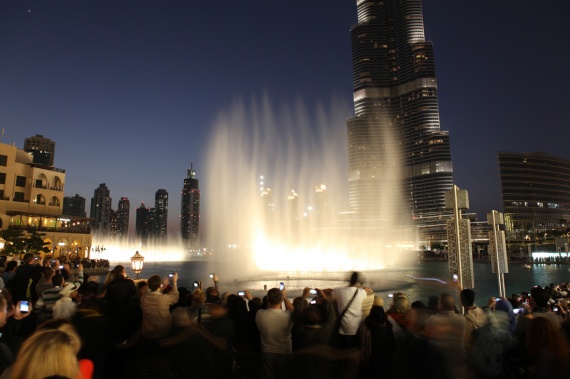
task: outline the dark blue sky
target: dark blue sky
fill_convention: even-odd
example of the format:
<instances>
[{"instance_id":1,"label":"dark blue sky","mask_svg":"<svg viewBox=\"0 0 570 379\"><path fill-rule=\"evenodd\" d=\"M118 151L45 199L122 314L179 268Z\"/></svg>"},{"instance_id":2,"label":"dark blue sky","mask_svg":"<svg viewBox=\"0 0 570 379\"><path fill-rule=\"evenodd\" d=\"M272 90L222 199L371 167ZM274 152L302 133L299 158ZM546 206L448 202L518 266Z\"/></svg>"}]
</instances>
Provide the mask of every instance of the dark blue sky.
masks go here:
<instances>
[{"instance_id":1,"label":"dark blue sky","mask_svg":"<svg viewBox=\"0 0 570 379\"><path fill-rule=\"evenodd\" d=\"M356 23L356 0L221 0L217 1L111 0L0 0L0 127L6 129L2 141L23 147L24 138L40 133L56 142L55 166L66 169L66 195L81 194L89 201L99 183L108 183L115 208L120 197L129 197L133 208L142 202L152 206L156 189L165 188L170 194L170 223L173 230L178 229L179 194L190 160L203 179L204 156L213 123L220 111L227 110L237 98L246 102L266 94L276 105L293 103L300 98L308 110L334 99L352 107L352 85L350 27ZM569 102L563 91L570 87L568 46L570 2L561 0L547 2L482 0L477 2L428 0L423 3L427 39L434 42L442 130L450 131L455 183L470 192L471 210L477 212L481 220L490 209L501 209L497 151L542 151L570 159L567 146L570 135L566 113Z\"/></svg>"}]
</instances>

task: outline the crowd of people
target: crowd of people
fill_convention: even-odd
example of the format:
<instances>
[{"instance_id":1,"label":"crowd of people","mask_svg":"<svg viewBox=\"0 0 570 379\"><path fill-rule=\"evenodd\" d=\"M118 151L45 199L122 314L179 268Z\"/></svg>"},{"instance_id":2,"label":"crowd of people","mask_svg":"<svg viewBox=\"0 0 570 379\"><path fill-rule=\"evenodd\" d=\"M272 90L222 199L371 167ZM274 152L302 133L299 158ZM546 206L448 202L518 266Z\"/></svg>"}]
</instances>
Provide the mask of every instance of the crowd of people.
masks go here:
<instances>
[{"instance_id":1,"label":"crowd of people","mask_svg":"<svg viewBox=\"0 0 570 379\"><path fill-rule=\"evenodd\" d=\"M89 378L437 378L569 378L570 350L567 331L570 320L568 284L533 287L528 293L514 294L508 299L492 298L482 307L475 305L475 291L451 286L449 291L424 300L410 299L403 293L394 293L385 300L364 286L363 275L352 272L346 286L331 289L305 288L299 297L289 299L286 286L269 289L263 297L255 297L248 291L237 293L221 292L217 275L212 275L212 285L203 289L200 283L191 291L178 285L178 272L163 278L157 275L136 282L128 278L122 265L115 266L103 283L84 275L82 263L73 269L67 264L26 254L22 264L10 261L3 267L0 300L0 379Z\"/></svg>"}]
</instances>

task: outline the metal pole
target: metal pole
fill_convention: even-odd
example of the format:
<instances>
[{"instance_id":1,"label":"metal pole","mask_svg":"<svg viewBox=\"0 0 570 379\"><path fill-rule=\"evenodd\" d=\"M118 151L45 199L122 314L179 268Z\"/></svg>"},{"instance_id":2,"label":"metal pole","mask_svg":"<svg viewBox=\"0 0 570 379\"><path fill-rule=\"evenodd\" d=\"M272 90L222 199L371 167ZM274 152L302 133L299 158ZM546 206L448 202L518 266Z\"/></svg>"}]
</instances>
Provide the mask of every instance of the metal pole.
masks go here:
<instances>
[{"instance_id":1,"label":"metal pole","mask_svg":"<svg viewBox=\"0 0 570 379\"><path fill-rule=\"evenodd\" d=\"M456 233L456 254L457 258L458 280L460 288L463 288L462 265L461 258L460 233L460 229L459 224L460 214L458 205L457 192L458 187L455 185L453 185L454 209L455 225Z\"/></svg>"},{"instance_id":2,"label":"metal pole","mask_svg":"<svg viewBox=\"0 0 570 379\"><path fill-rule=\"evenodd\" d=\"M501 277L499 261L498 240L497 230L498 226L496 223L496 217L495 217L497 212L494 210L492 210L492 216L493 228L495 247L496 266L499 291L499 296L504 298L503 294L503 290Z\"/></svg>"}]
</instances>

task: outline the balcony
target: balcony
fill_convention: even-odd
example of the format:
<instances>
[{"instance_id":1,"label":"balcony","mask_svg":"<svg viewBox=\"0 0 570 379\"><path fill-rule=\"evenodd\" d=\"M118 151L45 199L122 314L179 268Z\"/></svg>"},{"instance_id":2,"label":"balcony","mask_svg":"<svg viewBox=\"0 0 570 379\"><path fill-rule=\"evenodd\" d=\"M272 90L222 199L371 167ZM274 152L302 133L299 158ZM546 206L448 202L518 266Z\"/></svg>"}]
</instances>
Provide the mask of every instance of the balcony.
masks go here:
<instances>
[{"instance_id":1,"label":"balcony","mask_svg":"<svg viewBox=\"0 0 570 379\"><path fill-rule=\"evenodd\" d=\"M18 225L10 225L7 229L16 230L20 230L25 231L29 233L35 232L59 232L66 233L87 234L91 234L91 228L89 227L84 228L60 227L48 227L40 226Z\"/></svg>"},{"instance_id":2,"label":"balcony","mask_svg":"<svg viewBox=\"0 0 570 379\"><path fill-rule=\"evenodd\" d=\"M63 191L63 187L61 186L52 186L54 187L50 187L49 189L55 191Z\"/></svg>"}]
</instances>

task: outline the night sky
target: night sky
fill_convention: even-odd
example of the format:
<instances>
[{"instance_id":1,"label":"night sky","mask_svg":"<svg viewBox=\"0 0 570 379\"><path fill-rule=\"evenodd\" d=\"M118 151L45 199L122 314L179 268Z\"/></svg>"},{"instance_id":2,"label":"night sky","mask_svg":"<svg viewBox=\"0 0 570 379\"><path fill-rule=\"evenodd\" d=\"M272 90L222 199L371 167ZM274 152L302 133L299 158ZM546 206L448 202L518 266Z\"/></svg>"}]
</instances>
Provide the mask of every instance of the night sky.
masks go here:
<instances>
[{"instance_id":1,"label":"night sky","mask_svg":"<svg viewBox=\"0 0 570 379\"><path fill-rule=\"evenodd\" d=\"M217 1L111 0L0 0L0 127L6 129L1 141L23 148L24 139L39 133L56 142L55 166L67 170L65 196L81 195L87 199L87 213L94 190L103 182L109 187L115 210L120 196L131 200L131 218L141 201L154 207L154 193L161 187L170 193L169 228L176 232L179 227L180 191L191 160L204 188L205 151L215 119L238 99L246 103L266 94L273 104L290 104L300 99L308 111L333 100L347 105L346 119L352 115L352 81L350 27L356 23L356 0L221 0ZM469 191L471 208L482 220L491 209L502 210L497 151L544 152L569 159L568 97L563 93L570 88L568 46L570 1L554 0L550 2L494 0L468 1L428 0L423 2L426 38L434 43L442 131L450 131L455 184Z\"/></svg>"}]
</instances>

